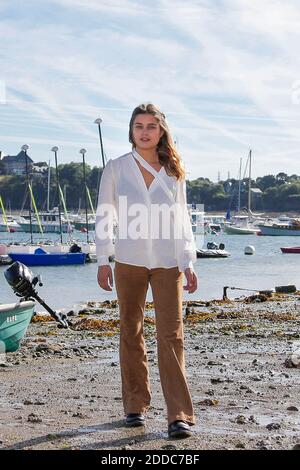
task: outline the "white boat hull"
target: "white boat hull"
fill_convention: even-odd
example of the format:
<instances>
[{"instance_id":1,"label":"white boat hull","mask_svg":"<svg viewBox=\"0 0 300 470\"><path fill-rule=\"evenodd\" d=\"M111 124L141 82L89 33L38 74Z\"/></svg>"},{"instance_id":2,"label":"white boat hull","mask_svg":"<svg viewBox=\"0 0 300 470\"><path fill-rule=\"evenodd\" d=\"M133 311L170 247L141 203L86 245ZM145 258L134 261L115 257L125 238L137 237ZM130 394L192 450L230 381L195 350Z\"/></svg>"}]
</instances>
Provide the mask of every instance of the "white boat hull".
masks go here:
<instances>
[{"instance_id":1,"label":"white boat hull","mask_svg":"<svg viewBox=\"0 0 300 470\"><path fill-rule=\"evenodd\" d=\"M233 226L229 225L225 225L224 227L224 231L228 234L235 235L252 235L257 233L258 231L259 233L259 229L253 229L241 227Z\"/></svg>"}]
</instances>

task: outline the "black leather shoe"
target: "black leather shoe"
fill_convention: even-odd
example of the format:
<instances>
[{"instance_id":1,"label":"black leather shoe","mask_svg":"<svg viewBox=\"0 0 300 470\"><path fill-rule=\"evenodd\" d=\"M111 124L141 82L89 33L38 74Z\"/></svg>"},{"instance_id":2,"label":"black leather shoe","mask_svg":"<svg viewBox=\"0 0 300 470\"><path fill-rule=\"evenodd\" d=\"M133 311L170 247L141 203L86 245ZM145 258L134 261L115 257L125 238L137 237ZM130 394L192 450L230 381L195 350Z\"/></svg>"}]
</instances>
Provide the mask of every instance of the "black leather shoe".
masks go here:
<instances>
[{"instance_id":1,"label":"black leather shoe","mask_svg":"<svg viewBox=\"0 0 300 470\"><path fill-rule=\"evenodd\" d=\"M128 427L133 427L144 426L145 422L145 418L143 414L139 413L130 413L126 415L125 421L125 425Z\"/></svg>"},{"instance_id":2,"label":"black leather shoe","mask_svg":"<svg viewBox=\"0 0 300 470\"><path fill-rule=\"evenodd\" d=\"M169 424L168 429L168 434L169 438L186 438L191 436L192 434L189 424L184 421L177 420Z\"/></svg>"}]
</instances>

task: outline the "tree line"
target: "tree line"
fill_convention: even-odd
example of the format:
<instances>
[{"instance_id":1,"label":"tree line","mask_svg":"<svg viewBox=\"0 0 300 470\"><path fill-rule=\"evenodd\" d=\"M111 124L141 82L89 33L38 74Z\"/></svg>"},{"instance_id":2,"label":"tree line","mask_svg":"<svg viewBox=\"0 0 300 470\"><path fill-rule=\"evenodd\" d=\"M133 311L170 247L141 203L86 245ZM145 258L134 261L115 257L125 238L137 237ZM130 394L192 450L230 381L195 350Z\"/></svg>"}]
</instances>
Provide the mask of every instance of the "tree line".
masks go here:
<instances>
[{"instance_id":1,"label":"tree line","mask_svg":"<svg viewBox=\"0 0 300 470\"><path fill-rule=\"evenodd\" d=\"M248 177L240 181L233 178L217 182L213 182L206 178L201 177L196 179L187 181L187 203L204 204L206 211L224 211L237 209L240 190L240 208L247 207L249 182ZM251 206L253 210L274 211L300 211L300 176L294 174L290 176L282 172L275 175L267 175L251 180L251 188L258 188L262 193L251 193ZM58 169L61 187L66 197L66 203L68 210L74 210L83 209L84 199L83 169L81 163L72 162L65 164L59 164ZM8 175L2 175L0 166L0 194L6 206L14 210L21 210L24 206L28 207L26 176ZM48 181L47 175L34 175L32 179L32 186L37 205L40 211L46 209ZM86 181L95 207L96 205L100 178L103 170L98 167L92 167L86 164ZM58 198L56 187L55 169L51 167L50 188L50 207L58 206Z\"/></svg>"}]
</instances>

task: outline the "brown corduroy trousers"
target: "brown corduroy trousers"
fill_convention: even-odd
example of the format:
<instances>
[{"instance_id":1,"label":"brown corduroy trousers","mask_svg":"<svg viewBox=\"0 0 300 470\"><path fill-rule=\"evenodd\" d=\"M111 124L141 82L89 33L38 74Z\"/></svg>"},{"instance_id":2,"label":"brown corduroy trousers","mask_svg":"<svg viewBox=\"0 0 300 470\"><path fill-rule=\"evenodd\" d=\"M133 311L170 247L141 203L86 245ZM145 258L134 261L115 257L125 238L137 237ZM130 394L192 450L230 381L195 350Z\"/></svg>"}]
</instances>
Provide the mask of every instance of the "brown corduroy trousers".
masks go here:
<instances>
[{"instance_id":1,"label":"brown corduroy trousers","mask_svg":"<svg viewBox=\"0 0 300 470\"><path fill-rule=\"evenodd\" d=\"M195 423L193 407L186 379L184 353L184 341L182 311L182 291L183 273L179 271L178 267L149 269L145 267L131 265L115 261L114 274L120 313L120 361L122 384L122 397L125 414L130 413L144 413L149 408L151 397L147 355L143 333L145 303L149 282L151 286L155 311L159 370L162 389L167 406L168 418L168 423L178 420L183 420L191 424Z\"/></svg>"}]
</instances>

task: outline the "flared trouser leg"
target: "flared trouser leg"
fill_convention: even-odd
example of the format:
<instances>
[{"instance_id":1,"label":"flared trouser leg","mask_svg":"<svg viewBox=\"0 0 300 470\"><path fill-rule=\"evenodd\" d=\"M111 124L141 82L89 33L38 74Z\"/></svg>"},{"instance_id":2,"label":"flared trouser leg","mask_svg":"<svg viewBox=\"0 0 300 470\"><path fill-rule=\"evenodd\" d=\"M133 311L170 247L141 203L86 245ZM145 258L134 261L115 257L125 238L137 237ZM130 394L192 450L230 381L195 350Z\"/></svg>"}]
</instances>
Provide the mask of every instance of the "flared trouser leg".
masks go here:
<instances>
[{"instance_id":1,"label":"flared trouser leg","mask_svg":"<svg viewBox=\"0 0 300 470\"><path fill-rule=\"evenodd\" d=\"M157 268L150 270L150 280L155 308L159 372L164 396L167 405L168 421L170 423L177 420L183 420L193 425L195 421L192 402L186 378L184 350L184 340L182 310L182 291L183 273L177 267L168 269L162 268Z\"/></svg>"},{"instance_id":2,"label":"flared trouser leg","mask_svg":"<svg viewBox=\"0 0 300 470\"><path fill-rule=\"evenodd\" d=\"M122 387L122 397L124 410L125 414L130 413L144 413L148 409L151 399L151 392L149 378L147 355L143 333L144 314L146 298L149 282L149 270L145 267L134 266L116 261L114 269L115 283L119 305L120 317L120 345L119 349Z\"/></svg>"}]
</instances>

